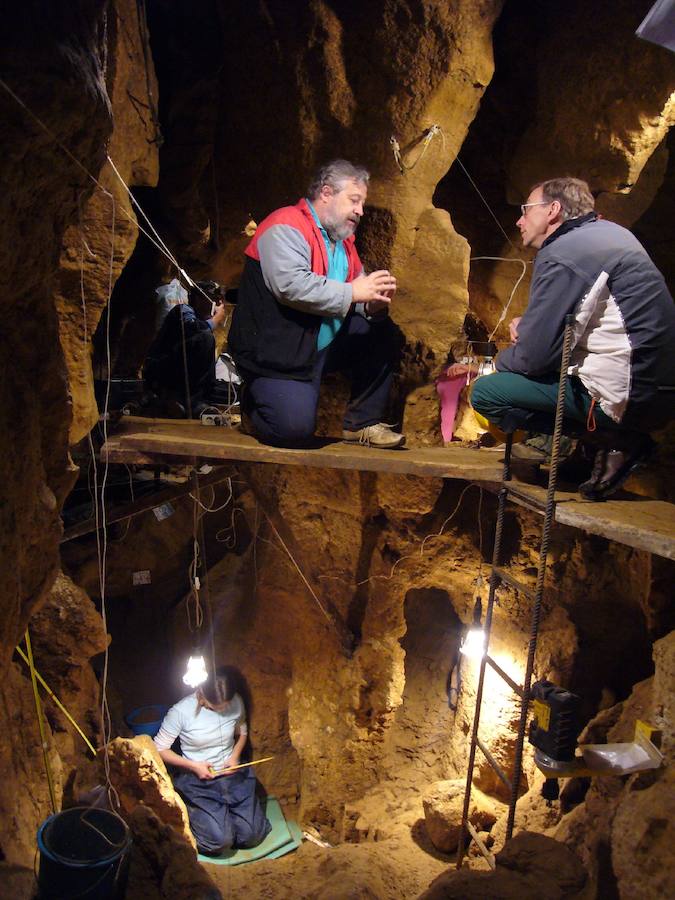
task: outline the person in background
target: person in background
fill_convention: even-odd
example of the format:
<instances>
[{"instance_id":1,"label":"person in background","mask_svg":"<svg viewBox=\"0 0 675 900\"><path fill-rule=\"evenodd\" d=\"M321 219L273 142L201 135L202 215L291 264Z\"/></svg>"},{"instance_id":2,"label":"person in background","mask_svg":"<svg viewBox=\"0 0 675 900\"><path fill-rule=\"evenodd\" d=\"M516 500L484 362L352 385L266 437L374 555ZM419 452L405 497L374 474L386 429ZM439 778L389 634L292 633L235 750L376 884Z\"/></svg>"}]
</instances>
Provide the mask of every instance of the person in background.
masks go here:
<instances>
[{"instance_id":1,"label":"person in background","mask_svg":"<svg viewBox=\"0 0 675 900\"><path fill-rule=\"evenodd\" d=\"M265 442L285 446L304 446L314 435L321 378L330 371L347 371L351 381L351 395L343 421L343 440L392 449L403 445L405 438L383 422L398 355L397 332L387 314L397 281L387 269L365 274L354 243L354 234L363 215L369 180L369 172L344 160L336 160L320 168L304 197L295 205L276 210L261 222L248 248L228 345L244 383L241 405L253 433Z\"/></svg>"},{"instance_id":2,"label":"person in background","mask_svg":"<svg viewBox=\"0 0 675 900\"><path fill-rule=\"evenodd\" d=\"M169 310L148 352L143 368L144 388L157 396L161 410L171 418L198 418L208 404L209 396L215 386L216 344L213 331L225 322L225 311L222 288L214 281L202 281L195 284L188 293L188 303L178 303Z\"/></svg>"},{"instance_id":3,"label":"person in background","mask_svg":"<svg viewBox=\"0 0 675 900\"><path fill-rule=\"evenodd\" d=\"M633 470L648 459L654 446L649 432L665 425L673 416L672 392L675 387L675 306L663 278L643 247L627 229L598 217L588 185L580 179L563 176L534 185L517 221L524 246L537 249L528 305L524 315L510 324L512 344L496 356L496 373L475 380L470 400L475 410L506 432L522 429L550 434L553 428L565 318L569 314L576 316L565 397L564 432L580 435L575 456L567 468L587 469L579 493L588 500L604 500L617 490Z\"/></svg>"},{"instance_id":4,"label":"person in background","mask_svg":"<svg viewBox=\"0 0 675 900\"><path fill-rule=\"evenodd\" d=\"M251 768L238 769L227 774L230 768L239 765L248 735L245 709L241 697L232 691L223 669L218 669L204 684L169 709L154 740L160 755L167 766L174 767L172 778L176 790L186 803L191 828L200 852L214 856L230 848L250 848L258 845L272 829L256 793L256 779ZM170 749L177 737L180 741L182 755Z\"/></svg>"}]
</instances>

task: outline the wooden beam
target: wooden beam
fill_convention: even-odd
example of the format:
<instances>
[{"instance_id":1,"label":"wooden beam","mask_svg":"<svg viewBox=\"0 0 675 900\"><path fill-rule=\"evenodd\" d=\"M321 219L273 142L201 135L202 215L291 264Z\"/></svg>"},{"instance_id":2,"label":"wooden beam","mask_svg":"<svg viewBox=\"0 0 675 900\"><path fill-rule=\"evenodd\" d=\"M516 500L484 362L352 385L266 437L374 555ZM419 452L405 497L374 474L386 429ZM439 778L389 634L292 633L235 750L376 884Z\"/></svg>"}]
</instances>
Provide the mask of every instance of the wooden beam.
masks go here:
<instances>
[{"instance_id":1,"label":"wooden beam","mask_svg":"<svg viewBox=\"0 0 675 900\"><path fill-rule=\"evenodd\" d=\"M105 526L134 517L185 495L193 489L193 484L189 479L184 483L166 486L160 490L145 494L136 500L106 508ZM60 543L65 543L76 538L95 531L97 526L95 516L65 528ZM200 476L199 481L200 488L215 485L227 479L230 475L223 472L223 466L205 475ZM99 527L101 527L101 520L99 516Z\"/></svg>"},{"instance_id":2,"label":"wooden beam","mask_svg":"<svg viewBox=\"0 0 675 900\"><path fill-rule=\"evenodd\" d=\"M320 440L310 449L288 449L269 446L230 428L205 426L187 420L157 420L124 416L100 452L110 461L150 465L154 463L185 464L188 460L193 464L199 461L220 462L224 460L378 472L382 473L458 479L477 482L489 490L498 490L502 475L501 452L457 447L417 447L398 450L382 450L326 439ZM634 495L621 495L599 503L584 501L578 494L558 491L555 521L607 539L670 559L675 559L675 505ZM515 481L521 492L535 502L545 499L545 489Z\"/></svg>"},{"instance_id":3,"label":"wooden beam","mask_svg":"<svg viewBox=\"0 0 675 900\"><path fill-rule=\"evenodd\" d=\"M647 551L656 555L675 560L675 505L664 501L659 501L637 495L617 495L603 502L584 501L577 492L556 491L555 522L562 524L638 549ZM518 492L539 502L545 500L546 490L542 487L518 483Z\"/></svg>"}]
</instances>

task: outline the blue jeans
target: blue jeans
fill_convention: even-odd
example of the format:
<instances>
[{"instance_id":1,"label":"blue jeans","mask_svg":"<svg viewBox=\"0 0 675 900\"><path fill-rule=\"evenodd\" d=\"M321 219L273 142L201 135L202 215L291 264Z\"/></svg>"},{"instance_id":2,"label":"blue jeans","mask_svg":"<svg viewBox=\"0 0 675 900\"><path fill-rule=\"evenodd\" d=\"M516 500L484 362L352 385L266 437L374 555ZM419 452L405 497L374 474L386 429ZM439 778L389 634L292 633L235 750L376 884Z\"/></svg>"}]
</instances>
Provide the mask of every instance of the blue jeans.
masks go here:
<instances>
[{"instance_id":1,"label":"blue jeans","mask_svg":"<svg viewBox=\"0 0 675 900\"><path fill-rule=\"evenodd\" d=\"M388 317L381 320L369 320L359 314L350 314L331 344L318 354L311 380L301 381L242 373L245 386L242 398L242 410L249 416L258 437L265 442L282 446L301 446L308 443L314 435L321 380L323 375L335 371L348 371L351 382L351 395L344 417L344 428L353 431L382 421L387 407L397 355L396 328Z\"/></svg>"},{"instance_id":2,"label":"blue jeans","mask_svg":"<svg viewBox=\"0 0 675 900\"><path fill-rule=\"evenodd\" d=\"M186 803L191 828L200 852L214 854L227 849L253 847L259 844L272 829L256 793L256 778L250 768L210 780L202 780L192 772L182 770L173 776L174 787Z\"/></svg>"}]
</instances>

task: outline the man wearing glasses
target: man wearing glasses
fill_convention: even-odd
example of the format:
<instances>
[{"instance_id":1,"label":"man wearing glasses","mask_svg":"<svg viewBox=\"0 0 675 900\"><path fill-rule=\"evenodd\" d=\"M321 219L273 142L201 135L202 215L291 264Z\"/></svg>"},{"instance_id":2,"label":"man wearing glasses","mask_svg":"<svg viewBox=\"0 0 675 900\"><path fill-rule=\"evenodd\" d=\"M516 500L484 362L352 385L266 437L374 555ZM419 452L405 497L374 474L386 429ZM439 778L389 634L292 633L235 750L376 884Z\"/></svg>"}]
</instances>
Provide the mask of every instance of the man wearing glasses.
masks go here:
<instances>
[{"instance_id":1,"label":"man wearing glasses","mask_svg":"<svg viewBox=\"0 0 675 900\"><path fill-rule=\"evenodd\" d=\"M672 416L672 392L675 386L675 307L663 278L639 242L626 228L599 218L587 183L567 176L534 185L517 221L524 246L537 249L528 305L523 317L510 323L512 345L498 354L496 362L497 373L475 380L471 401L476 410L507 432L517 428L551 434L553 428L565 316L574 312L576 320L565 400L565 433L581 436L574 456L587 464L586 478L578 489L587 500L604 500L618 489L632 471L647 460L655 446L648 432L664 425Z\"/></svg>"}]
</instances>

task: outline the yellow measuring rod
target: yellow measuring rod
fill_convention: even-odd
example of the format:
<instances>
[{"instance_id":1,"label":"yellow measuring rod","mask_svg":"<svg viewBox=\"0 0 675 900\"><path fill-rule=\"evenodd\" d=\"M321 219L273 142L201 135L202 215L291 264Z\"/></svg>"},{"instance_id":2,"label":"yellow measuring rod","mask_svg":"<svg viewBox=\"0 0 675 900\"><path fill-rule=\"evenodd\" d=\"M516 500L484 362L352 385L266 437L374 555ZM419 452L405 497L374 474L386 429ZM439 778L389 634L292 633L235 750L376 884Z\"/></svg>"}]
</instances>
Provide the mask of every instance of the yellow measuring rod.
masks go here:
<instances>
[{"instance_id":1,"label":"yellow measuring rod","mask_svg":"<svg viewBox=\"0 0 675 900\"><path fill-rule=\"evenodd\" d=\"M260 764L275 759L272 756L264 758L247 763L241 764L220 770L216 770L211 767L211 771L214 776L218 776L227 773L233 772L239 769Z\"/></svg>"}]
</instances>

